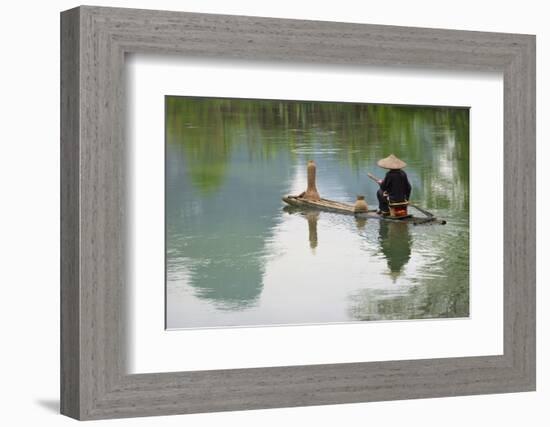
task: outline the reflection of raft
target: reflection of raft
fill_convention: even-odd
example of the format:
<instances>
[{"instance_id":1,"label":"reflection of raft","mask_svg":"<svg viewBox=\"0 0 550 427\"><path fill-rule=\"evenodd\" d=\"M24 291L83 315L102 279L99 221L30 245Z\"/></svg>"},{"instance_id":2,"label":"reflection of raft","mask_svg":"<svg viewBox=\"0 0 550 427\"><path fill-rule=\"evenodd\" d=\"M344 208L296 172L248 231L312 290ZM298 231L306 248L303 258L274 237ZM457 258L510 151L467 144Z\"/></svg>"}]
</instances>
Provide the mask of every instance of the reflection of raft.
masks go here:
<instances>
[{"instance_id":1,"label":"reflection of raft","mask_svg":"<svg viewBox=\"0 0 550 427\"><path fill-rule=\"evenodd\" d=\"M403 217L395 217L385 216L377 214L375 210L369 210L366 212L358 213L354 212L354 205L325 199L313 200L309 200L299 196L292 196L291 195L281 198L285 203L296 208L320 210L349 215L353 215L359 218L369 218L390 221L411 223L415 225L432 223L437 224L444 224L447 222L437 218L429 212L414 205L408 205L420 211L423 216L418 216L410 215Z\"/></svg>"}]
</instances>

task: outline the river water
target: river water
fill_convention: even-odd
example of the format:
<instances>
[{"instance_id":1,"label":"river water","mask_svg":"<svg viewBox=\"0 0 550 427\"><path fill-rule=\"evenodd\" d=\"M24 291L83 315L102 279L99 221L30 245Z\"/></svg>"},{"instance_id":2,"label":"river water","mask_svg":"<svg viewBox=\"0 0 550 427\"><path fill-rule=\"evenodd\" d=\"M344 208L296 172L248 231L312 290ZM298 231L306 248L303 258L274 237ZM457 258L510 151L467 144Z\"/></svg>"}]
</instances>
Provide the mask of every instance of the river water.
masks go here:
<instances>
[{"instance_id":1,"label":"river water","mask_svg":"<svg viewBox=\"0 0 550 427\"><path fill-rule=\"evenodd\" d=\"M168 328L186 328L345 322L377 320L468 317L469 313L469 110L464 108L396 106L361 104L166 97L166 323ZM408 163L406 170L413 188L410 200L447 221L447 225L412 225L375 220L358 220L349 216L323 212L287 210L280 197L306 190L306 162L312 158L317 163L317 187L322 197L352 203L358 194L365 195L370 208L375 208L377 184L367 178L367 171L382 177L385 171L376 166L376 160L393 153Z\"/></svg>"}]
</instances>

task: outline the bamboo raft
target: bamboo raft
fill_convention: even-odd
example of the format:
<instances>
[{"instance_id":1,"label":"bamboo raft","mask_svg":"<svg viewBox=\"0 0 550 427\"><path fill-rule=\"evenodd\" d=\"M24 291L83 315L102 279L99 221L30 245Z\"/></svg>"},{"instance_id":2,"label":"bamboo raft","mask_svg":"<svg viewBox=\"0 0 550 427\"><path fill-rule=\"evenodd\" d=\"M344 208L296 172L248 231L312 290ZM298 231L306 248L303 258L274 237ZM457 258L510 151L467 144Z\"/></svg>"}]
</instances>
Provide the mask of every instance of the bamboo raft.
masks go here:
<instances>
[{"instance_id":1,"label":"bamboo raft","mask_svg":"<svg viewBox=\"0 0 550 427\"><path fill-rule=\"evenodd\" d=\"M429 212L410 203L409 206L414 208L420 212L423 216L408 215L404 217L394 217L377 214L375 210L369 210L366 212L354 212L354 205L321 198L318 200L309 200L299 196L288 195L281 199L290 206L304 210L315 210L326 211L340 214L351 215L360 218L373 219L396 222L403 222L410 223L414 225L423 224L446 224L446 221L439 219Z\"/></svg>"},{"instance_id":2,"label":"bamboo raft","mask_svg":"<svg viewBox=\"0 0 550 427\"><path fill-rule=\"evenodd\" d=\"M309 160L307 166L307 189L302 194L295 196L289 195L281 199L286 203L293 208L305 210L319 210L354 216L357 218L369 219L367 218L389 221L410 223L414 225L423 224L446 224L446 221L438 219L431 213L415 205L409 203L408 206L414 208L420 212L423 216L421 217L410 214L405 216L391 216L378 214L375 210L371 210L356 209L356 205L339 202L321 198L316 187L316 165L314 161ZM358 203L362 204L365 209L368 208L364 201L364 196L358 196ZM378 183L381 181L369 172L368 177Z\"/></svg>"}]
</instances>

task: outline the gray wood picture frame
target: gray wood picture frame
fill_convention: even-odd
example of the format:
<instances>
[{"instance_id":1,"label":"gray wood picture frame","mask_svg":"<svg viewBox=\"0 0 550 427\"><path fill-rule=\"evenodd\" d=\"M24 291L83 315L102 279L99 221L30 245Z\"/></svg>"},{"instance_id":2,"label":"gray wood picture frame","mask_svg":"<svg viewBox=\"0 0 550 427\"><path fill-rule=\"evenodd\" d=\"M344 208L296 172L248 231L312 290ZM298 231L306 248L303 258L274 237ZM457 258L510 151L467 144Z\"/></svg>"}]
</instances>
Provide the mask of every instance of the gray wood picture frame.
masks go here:
<instances>
[{"instance_id":1,"label":"gray wood picture frame","mask_svg":"<svg viewBox=\"0 0 550 427\"><path fill-rule=\"evenodd\" d=\"M525 35L262 18L81 6L61 13L61 413L80 420L313 405L525 391L535 390L535 36ZM126 173L124 61L127 53L174 54L195 57L255 59L319 64L412 66L454 70L486 70L502 72L504 81L504 318L503 355L416 360L127 375L125 367L126 353L125 295L127 283Z\"/></svg>"}]
</instances>

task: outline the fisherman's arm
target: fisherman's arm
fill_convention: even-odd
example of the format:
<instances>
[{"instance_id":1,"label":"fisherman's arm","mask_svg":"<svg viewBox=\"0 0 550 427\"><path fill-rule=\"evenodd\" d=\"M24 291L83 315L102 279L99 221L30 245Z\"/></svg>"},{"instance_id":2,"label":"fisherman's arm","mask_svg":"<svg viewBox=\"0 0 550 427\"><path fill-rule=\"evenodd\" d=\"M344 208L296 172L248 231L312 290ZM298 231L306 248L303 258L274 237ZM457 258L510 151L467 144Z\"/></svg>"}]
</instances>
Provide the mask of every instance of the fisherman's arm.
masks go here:
<instances>
[{"instance_id":1,"label":"fisherman's arm","mask_svg":"<svg viewBox=\"0 0 550 427\"><path fill-rule=\"evenodd\" d=\"M388 191L389 187L389 180L388 175L387 173L383 180L380 180L380 187L382 191Z\"/></svg>"}]
</instances>

